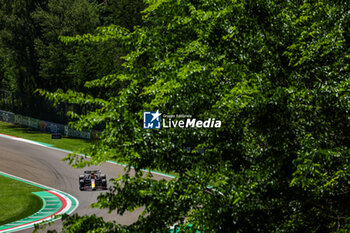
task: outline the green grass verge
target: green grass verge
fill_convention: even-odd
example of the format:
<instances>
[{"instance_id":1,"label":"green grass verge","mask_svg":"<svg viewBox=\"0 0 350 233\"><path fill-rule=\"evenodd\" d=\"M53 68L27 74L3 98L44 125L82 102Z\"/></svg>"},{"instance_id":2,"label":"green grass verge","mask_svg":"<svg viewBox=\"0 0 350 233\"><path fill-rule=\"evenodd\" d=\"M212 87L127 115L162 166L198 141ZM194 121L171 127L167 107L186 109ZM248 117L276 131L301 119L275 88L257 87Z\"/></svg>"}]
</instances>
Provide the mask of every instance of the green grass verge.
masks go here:
<instances>
[{"instance_id":1,"label":"green grass verge","mask_svg":"<svg viewBox=\"0 0 350 233\"><path fill-rule=\"evenodd\" d=\"M52 146L63 149L71 151L76 151L81 148L86 147L89 145L90 141L88 140L72 138L67 138L63 137L62 139L51 139L51 134L46 132L40 131L14 124L12 124L4 122L0 122L0 133L7 134L13 136L20 137L26 139L52 145Z\"/></svg>"},{"instance_id":2,"label":"green grass verge","mask_svg":"<svg viewBox=\"0 0 350 233\"><path fill-rule=\"evenodd\" d=\"M31 192L43 191L43 189L12 179L5 177L0 175L0 225L2 225L18 220L22 219L35 213L41 209L43 204L41 198Z\"/></svg>"}]
</instances>

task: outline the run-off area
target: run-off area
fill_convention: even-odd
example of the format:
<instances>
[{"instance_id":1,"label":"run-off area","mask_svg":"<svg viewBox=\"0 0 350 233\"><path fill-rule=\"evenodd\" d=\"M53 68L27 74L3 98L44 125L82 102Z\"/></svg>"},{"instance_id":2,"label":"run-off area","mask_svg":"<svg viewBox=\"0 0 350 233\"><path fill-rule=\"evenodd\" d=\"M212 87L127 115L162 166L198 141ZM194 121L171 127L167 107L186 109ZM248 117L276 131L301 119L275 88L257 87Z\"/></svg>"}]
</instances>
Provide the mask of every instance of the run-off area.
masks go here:
<instances>
[{"instance_id":1,"label":"run-off area","mask_svg":"<svg viewBox=\"0 0 350 233\"><path fill-rule=\"evenodd\" d=\"M49 190L45 187L17 177L13 177L7 174L0 172L0 233L7 232L13 232L31 227L35 224L44 221L50 221L55 220L55 216L64 213L71 213L77 207L78 203L75 198L68 195L57 190Z\"/></svg>"},{"instance_id":2,"label":"run-off area","mask_svg":"<svg viewBox=\"0 0 350 233\"><path fill-rule=\"evenodd\" d=\"M46 191L44 189L27 184L4 176L0 175L0 226L23 218L31 215L39 211L43 207L43 202L41 198L33 193L34 192Z\"/></svg>"}]
</instances>

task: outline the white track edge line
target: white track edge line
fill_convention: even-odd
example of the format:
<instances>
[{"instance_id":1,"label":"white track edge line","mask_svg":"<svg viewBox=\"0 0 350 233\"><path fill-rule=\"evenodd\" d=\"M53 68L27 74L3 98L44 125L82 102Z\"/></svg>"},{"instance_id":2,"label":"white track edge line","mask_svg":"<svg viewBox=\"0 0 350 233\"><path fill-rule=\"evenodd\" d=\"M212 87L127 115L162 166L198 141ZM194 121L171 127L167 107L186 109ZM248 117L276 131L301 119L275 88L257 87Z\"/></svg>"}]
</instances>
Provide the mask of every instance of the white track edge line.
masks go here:
<instances>
[{"instance_id":1,"label":"white track edge line","mask_svg":"<svg viewBox=\"0 0 350 233\"><path fill-rule=\"evenodd\" d=\"M26 139L21 138L17 137L13 137L9 135L3 134L0 133L0 137L4 137L5 138L28 143L50 149L66 153L74 153L71 151L58 148L52 146L52 147L42 144ZM151 172L153 173L164 177L173 178L175 177L170 175L169 175L154 171ZM127 165L120 164L116 162L108 160L107 163L118 165L123 167L127 167ZM78 155L84 156L88 158L92 158L90 156L82 155L84 154L80 154ZM141 169L144 170L142 171L149 172L148 170Z\"/></svg>"}]
</instances>

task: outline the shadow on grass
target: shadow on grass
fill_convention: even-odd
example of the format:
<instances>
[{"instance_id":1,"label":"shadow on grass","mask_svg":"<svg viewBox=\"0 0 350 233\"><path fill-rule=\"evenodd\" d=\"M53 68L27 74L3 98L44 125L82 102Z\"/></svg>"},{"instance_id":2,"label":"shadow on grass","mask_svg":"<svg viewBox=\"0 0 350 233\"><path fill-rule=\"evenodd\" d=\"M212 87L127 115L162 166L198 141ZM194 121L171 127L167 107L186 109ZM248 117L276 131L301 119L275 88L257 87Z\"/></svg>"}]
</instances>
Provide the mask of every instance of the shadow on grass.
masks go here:
<instances>
[{"instance_id":1,"label":"shadow on grass","mask_svg":"<svg viewBox=\"0 0 350 233\"><path fill-rule=\"evenodd\" d=\"M43 134L47 135L51 135L51 133L41 130L34 129L29 127L21 126L23 125L14 124L10 124L5 127L7 128L13 130L17 132L27 133L32 134L42 135ZM67 136L63 136L62 134L62 138L70 139L75 140L73 139L82 140L88 143L91 142L90 140L77 138Z\"/></svg>"},{"instance_id":2,"label":"shadow on grass","mask_svg":"<svg viewBox=\"0 0 350 233\"><path fill-rule=\"evenodd\" d=\"M43 134L41 133L49 134L49 133L44 131L32 129L33 128L26 127L19 125L10 125L5 127L19 132L22 132L34 134Z\"/></svg>"}]
</instances>

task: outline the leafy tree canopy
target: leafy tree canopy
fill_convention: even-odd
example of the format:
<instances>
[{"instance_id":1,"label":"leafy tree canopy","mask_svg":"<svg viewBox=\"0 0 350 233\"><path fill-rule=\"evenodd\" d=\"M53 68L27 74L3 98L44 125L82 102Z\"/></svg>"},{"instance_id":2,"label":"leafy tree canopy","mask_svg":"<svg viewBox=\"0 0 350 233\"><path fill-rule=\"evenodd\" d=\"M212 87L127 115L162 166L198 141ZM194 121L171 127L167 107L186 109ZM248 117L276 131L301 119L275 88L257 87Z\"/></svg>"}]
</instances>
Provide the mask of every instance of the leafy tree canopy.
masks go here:
<instances>
[{"instance_id":1,"label":"leafy tree canopy","mask_svg":"<svg viewBox=\"0 0 350 233\"><path fill-rule=\"evenodd\" d=\"M58 88L80 90L81 83L87 81L79 77L72 78L72 76L67 68L75 55L80 53L73 50L74 49L64 45L64 43L59 40L59 36L73 36L86 33L93 32L99 23L99 9L97 4L89 2L88 0L48 0L47 5L38 8L33 12L31 16L36 24L39 25L42 36L35 38L34 45L38 55L39 69L39 74L41 81L38 87L54 91Z\"/></svg>"},{"instance_id":2,"label":"leafy tree canopy","mask_svg":"<svg viewBox=\"0 0 350 233\"><path fill-rule=\"evenodd\" d=\"M78 232L165 232L175 224L193 224L193 229L214 232L346 232L350 230L349 201L350 164L349 135L349 38L349 3L345 1L294 1L162 0L149 1L144 13L142 25L131 32L119 26L100 27L95 34L61 38L66 44L83 43L103 46L106 41L117 41L127 51L122 68L101 78L85 83L86 87L99 89L109 93L105 99L71 91L44 94L50 99L81 104L92 103L99 108L84 115L72 114L76 128L106 125L99 141L84 153L92 157L95 164L112 159L135 167L136 175L125 174L114 181L114 186L109 193L101 194L95 206L123 213L141 206L145 210L136 223L129 226L107 223L95 216L64 217L64 230ZM190 114L198 119L214 118L223 121L220 129L176 129L146 130L142 128L143 111L158 110L166 114ZM141 169L157 169L168 172L175 171L179 176L171 181L154 181L151 175L143 177ZM67 159L82 166L90 163L70 154ZM196 148L191 153L182 149L190 144ZM195 151L203 148L208 148L203 155ZM84 229L85 223L89 223L89 229Z\"/></svg>"}]
</instances>

